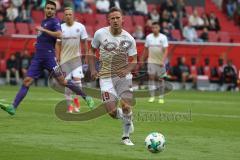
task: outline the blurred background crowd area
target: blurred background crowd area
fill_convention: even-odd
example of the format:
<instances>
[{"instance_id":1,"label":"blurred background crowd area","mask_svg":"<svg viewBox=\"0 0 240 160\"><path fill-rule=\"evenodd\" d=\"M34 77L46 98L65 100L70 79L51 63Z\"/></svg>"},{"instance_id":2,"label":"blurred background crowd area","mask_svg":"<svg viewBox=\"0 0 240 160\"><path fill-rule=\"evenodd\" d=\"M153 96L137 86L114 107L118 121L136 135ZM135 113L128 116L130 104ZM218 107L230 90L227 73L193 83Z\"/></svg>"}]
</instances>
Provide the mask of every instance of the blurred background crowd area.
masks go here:
<instances>
[{"instance_id":1,"label":"blurred background crowd area","mask_svg":"<svg viewBox=\"0 0 240 160\"><path fill-rule=\"evenodd\" d=\"M124 14L124 29L131 33L137 41L138 53L139 59L142 54L144 39L151 31L151 26L153 22L158 22L161 27L161 33L165 34L172 43L169 48L169 61L165 63L168 70L167 80L181 83L183 88L187 88L186 84L190 83L192 88L197 88L199 81L214 83L218 86L214 89L220 89L224 84L228 84L226 89L231 90L237 90L239 85L239 60L236 58L239 51L239 47L233 44L240 42L239 29L240 0L208 0L189 3L190 0L148 0L150 1L141 0L57 0L57 17L63 21L63 8L70 7L74 8L76 20L85 25L90 38L93 37L95 31L100 28L108 25L106 14L111 7L115 6L122 9ZM19 84L25 76L34 52L32 45L34 39L24 38L27 36L36 35L35 26L40 24L44 18L43 9L47 0L0 0L0 36L2 36L0 47L0 84ZM146 65L141 68L137 68L134 72L135 76L143 75L138 81L140 86L147 82ZM178 46L179 41L183 41L190 44L193 42L218 42L209 47L208 43L201 45L192 45ZM84 62L85 81L90 81L88 66ZM47 86L48 71L44 71L42 78L44 79L43 84ZM21 40L14 38L7 38L12 35L19 35ZM203 80L207 77L206 81ZM225 44L217 43L221 42Z\"/></svg>"},{"instance_id":2,"label":"blurred background crowd area","mask_svg":"<svg viewBox=\"0 0 240 160\"><path fill-rule=\"evenodd\" d=\"M206 0L205 5L190 5L184 0L163 0L159 1L133 0L56 0L58 13L57 14L58 18L63 19L63 11L64 7L72 7L75 11L76 19L86 25L86 28L91 38L96 30L104 26L108 25L107 20L105 15L111 7L115 6L122 9L124 13L124 28L134 36L137 40L143 40L151 31L151 26L152 22L158 22L161 26L161 33L167 35L168 39L172 41L177 41L184 40L190 42L240 42L240 35L235 31L239 31L240 0ZM13 34L35 34L34 26L39 25L44 17L42 11L46 3L46 0L1 0L0 5L0 35Z\"/></svg>"}]
</instances>

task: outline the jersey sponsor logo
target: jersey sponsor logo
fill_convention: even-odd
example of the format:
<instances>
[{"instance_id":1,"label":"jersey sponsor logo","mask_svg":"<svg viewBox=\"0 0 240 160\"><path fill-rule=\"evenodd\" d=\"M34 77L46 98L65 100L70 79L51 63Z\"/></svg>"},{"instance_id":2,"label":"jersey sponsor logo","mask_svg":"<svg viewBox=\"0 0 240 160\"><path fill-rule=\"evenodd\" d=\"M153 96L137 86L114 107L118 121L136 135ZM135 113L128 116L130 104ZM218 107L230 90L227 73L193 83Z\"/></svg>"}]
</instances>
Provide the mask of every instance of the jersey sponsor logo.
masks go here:
<instances>
[{"instance_id":1,"label":"jersey sponsor logo","mask_svg":"<svg viewBox=\"0 0 240 160\"><path fill-rule=\"evenodd\" d=\"M64 37L61 39L67 39L65 40L70 39L76 39L78 38L73 36L71 37Z\"/></svg>"},{"instance_id":2,"label":"jersey sponsor logo","mask_svg":"<svg viewBox=\"0 0 240 160\"><path fill-rule=\"evenodd\" d=\"M116 50L117 46L117 43L113 42L109 42L104 45L104 49L109 52L114 51L112 50Z\"/></svg>"},{"instance_id":3,"label":"jersey sponsor logo","mask_svg":"<svg viewBox=\"0 0 240 160\"><path fill-rule=\"evenodd\" d=\"M103 41L105 42L105 43L103 48L107 51L109 52L113 51L120 52L125 52L131 47L132 43L132 42L128 40L124 40L120 41L119 45L115 42L108 42L107 39Z\"/></svg>"},{"instance_id":4,"label":"jersey sponsor logo","mask_svg":"<svg viewBox=\"0 0 240 160\"><path fill-rule=\"evenodd\" d=\"M78 28L76 31L77 33L81 31L79 30Z\"/></svg>"}]
</instances>

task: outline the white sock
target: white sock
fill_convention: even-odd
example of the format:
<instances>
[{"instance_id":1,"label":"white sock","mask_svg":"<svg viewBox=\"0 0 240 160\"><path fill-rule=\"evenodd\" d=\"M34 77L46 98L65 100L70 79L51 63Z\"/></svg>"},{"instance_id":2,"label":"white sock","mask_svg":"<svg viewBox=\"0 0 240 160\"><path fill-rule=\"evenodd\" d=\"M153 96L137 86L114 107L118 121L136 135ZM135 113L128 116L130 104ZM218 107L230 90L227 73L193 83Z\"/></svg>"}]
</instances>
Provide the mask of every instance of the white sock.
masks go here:
<instances>
[{"instance_id":1,"label":"white sock","mask_svg":"<svg viewBox=\"0 0 240 160\"><path fill-rule=\"evenodd\" d=\"M121 137L129 137L130 135L130 129L132 121L132 112L131 112L127 114L123 113L123 120L122 118L123 122L123 136Z\"/></svg>"},{"instance_id":2,"label":"white sock","mask_svg":"<svg viewBox=\"0 0 240 160\"><path fill-rule=\"evenodd\" d=\"M122 108L119 108L118 106L117 110L117 114L116 118L119 119L123 119L123 113Z\"/></svg>"},{"instance_id":3,"label":"white sock","mask_svg":"<svg viewBox=\"0 0 240 160\"><path fill-rule=\"evenodd\" d=\"M149 80L148 84L149 82L149 86L148 86L151 97L154 97L155 95L156 86L155 85L155 81L153 80Z\"/></svg>"},{"instance_id":4,"label":"white sock","mask_svg":"<svg viewBox=\"0 0 240 160\"><path fill-rule=\"evenodd\" d=\"M71 105L73 99L72 96L72 91L70 89L66 88L65 89L65 96L67 104L67 106Z\"/></svg>"},{"instance_id":5,"label":"white sock","mask_svg":"<svg viewBox=\"0 0 240 160\"><path fill-rule=\"evenodd\" d=\"M164 89L165 85L165 81L163 79L159 81L159 89L160 93L159 98L162 99L164 98L165 87Z\"/></svg>"}]
</instances>

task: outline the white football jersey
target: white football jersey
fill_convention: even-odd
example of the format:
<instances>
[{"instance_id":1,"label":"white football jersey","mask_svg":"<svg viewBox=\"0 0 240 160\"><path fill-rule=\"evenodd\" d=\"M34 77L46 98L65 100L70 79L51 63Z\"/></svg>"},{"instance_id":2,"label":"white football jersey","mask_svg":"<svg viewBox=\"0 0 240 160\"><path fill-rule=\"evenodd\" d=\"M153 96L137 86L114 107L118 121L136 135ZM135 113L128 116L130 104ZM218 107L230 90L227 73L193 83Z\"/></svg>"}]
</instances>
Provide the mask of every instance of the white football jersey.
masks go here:
<instances>
[{"instance_id":1,"label":"white football jersey","mask_svg":"<svg viewBox=\"0 0 240 160\"><path fill-rule=\"evenodd\" d=\"M116 36L112 35L110 31L110 27L104 27L95 32L94 37L91 44L93 48L99 48L100 50L100 58L99 56L100 62L100 74L101 78L111 77L116 76L118 71L124 68L128 65L128 58L129 56L133 56L137 54L136 45L136 43L134 39L127 31L123 30L121 34Z\"/></svg>"},{"instance_id":2,"label":"white football jersey","mask_svg":"<svg viewBox=\"0 0 240 160\"><path fill-rule=\"evenodd\" d=\"M159 34L156 38L152 32L151 34L150 34L146 37L145 46L146 47L148 48L149 52L148 59L148 63L160 64L161 61L163 57L163 48L167 48L168 46L168 42L167 37L163 34L159 33Z\"/></svg>"},{"instance_id":3,"label":"white football jersey","mask_svg":"<svg viewBox=\"0 0 240 160\"><path fill-rule=\"evenodd\" d=\"M62 30L61 49L61 56L60 60L61 64L62 64L72 59L80 56L81 55L81 51L80 40L87 39L88 37L86 30L84 25L78 22L73 22L75 23L71 26L69 26L65 23L64 22L61 26Z\"/></svg>"}]
</instances>

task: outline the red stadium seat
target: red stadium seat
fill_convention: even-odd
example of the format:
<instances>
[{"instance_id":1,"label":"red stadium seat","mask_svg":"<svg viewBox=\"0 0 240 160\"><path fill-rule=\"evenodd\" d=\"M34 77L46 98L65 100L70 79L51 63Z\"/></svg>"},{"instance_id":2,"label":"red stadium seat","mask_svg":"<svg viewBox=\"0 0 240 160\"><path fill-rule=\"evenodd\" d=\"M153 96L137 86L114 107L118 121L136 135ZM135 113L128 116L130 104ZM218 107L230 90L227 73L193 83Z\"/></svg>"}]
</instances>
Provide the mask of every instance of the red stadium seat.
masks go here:
<instances>
[{"instance_id":1,"label":"red stadium seat","mask_svg":"<svg viewBox=\"0 0 240 160\"><path fill-rule=\"evenodd\" d=\"M84 21L82 14L78 12L75 12L75 20L81 23L85 24Z\"/></svg>"},{"instance_id":2,"label":"red stadium seat","mask_svg":"<svg viewBox=\"0 0 240 160\"><path fill-rule=\"evenodd\" d=\"M59 18L61 20L65 19L64 18L64 12L58 12L57 14L57 18Z\"/></svg>"},{"instance_id":3,"label":"red stadium seat","mask_svg":"<svg viewBox=\"0 0 240 160\"><path fill-rule=\"evenodd\" d=\"M37 32L35 28L36 26L40 26L40 24L30 24L30 34L35 35L37 35Z\"/></svg>"},{"instance_id":4,"label":"red stadium seat","mask_svg":"<svg viewBox=\"0 0 240 160\"><path fill-rule=\"evenodd\" d=\"M16 30L18 34L24 34L28 35L29 34L29 30L30 28L28 24L26 23L16 23Z\"/></svg>"},{"instance_id":5,"label":"red stadium seat","mask_svg":"<svg viewBox=\"0 0 240 160\"><path fill-rule=\"evenodd\" d=\"M129 32L130 33L132 33L134 31L134 27L133 23L132 18L131 16L124 16L123 20L124 18L124 21L123 26L125 30Z\"/></svg>"},{"instance_id":6,"label":"red stadium seat","mask_svg":"<svg viewBox=\"0 0 240 160\"><path fill-rule=\"evenodd\" d=\"M204 31L200 30L197 30L197 32L198 38L202 33Z\"/></svg>"},{"instance_id":7,"label":"red stadium seat","mask_svg":"<svg viewBox=\"0 0 240 160\"><path fill-rule=\"evenodd\" d=\"M134 26L128 23L124 23L123 25L123 29L130 33L131 35L133 33L135 28L134 27Z\"/></svg>"},{"instance_id":8,"label":"red stadium seat","mask_svg":"<svg viewBox=\"0 0 240 160\"><path fill-rule=\"evenodd\" d=\"M187 15L191 15L193 11L193 10L192 6L186 6L185 8Z\"/></svg>"},{"instance_id":9,"label":"red stadium seat","mask_svg":"<svg viewBox=\"0 0 240 160\"><path fill-rule=\"evenodd\" d=\"M156 7L159 12L160 10L160 6L155 4L149 4L147 5L148 11L149 12L150 12Z\"/></svg>"},{"instance_id":10,"label":"red stadium seat","mask_svg":"<svg viewBox=\"0 0 240 160\"><path fill-rule=\"evenodd\" d=\"M41 23L44 18L44 15L42 11L40 11L32 10L31 15L31 16L33 19L34 23Z\"/></svg>"},{"instance_id":11,"label":"red stadium seat","mask_svg":"<svg viewBox=\"0 0 240 160\"><path fill-rule=\"evenodd\" d=\"M96 14L97 25L98 23L99 25L100 26L107 26L108 24L106 14Z\"/></svg>"},{"instance_id":12,"label":"red stadium seat","mask_svg":"<svg viewBox=\"0 0 240 160\"><path fill-rule=\"evenodd\" d=\"M194 8L198 11L198 15L201 16L202 16L203 13L205 13L205 11L204 7L200 6L198 6Z\"/></svg>"},{"instance_id":13,"label":"red stadium seat","mask_svg":"<svg viewBox=\"0 0 240 160\"><path fill-rule=\"evenodd\" d=\"M133 23L132 16L125 16L123 17L124 23L129 23L127 24L133 25Z\"/></svg>"},{"instance_id":14,"label":"red stadium seat","mask_svg":"<svg viewBox=\"0 0 240 160\"><path fill-rule=\"evenodd\" d=\"M145 21L144 16L133 16L133 21L135 25L139 25L144 26L145 25Z\"/></svg>"},{"instance_id":15,"label":"red stadium seat","mask_svg":"<svg viewBox=\"0 0 240 160\"><path fill-rule=\"evenodd\" d=\"M176 29L173 29L171 32L173 37L178 40L181 40L182 38L180 31Z\"/></svg>"},{"instance_id":16,"label":"red stadium seat","mask_svg":"<svg viewBox=\"0 0 240 160\"><path fill-rule=\"evenodd\" d=\"M183 17L182 20L183 27L184 26L188 25L189 21L188 23L188 18L187 17Z\"/></svg>"},{"instance_id":17,"label":"red stadium seat","mask_svg":"<svg viewBox=\"0 0 240 160\"><path fill-rule=\"evenodd\" d=\"M93 26L86 26L86 31L87 29L88 36L92 38L94 35L94 31L95 33Z\"/></svg>"},{"instance_id":18,"label":"red stadium seat","mask_svg":"<svg viewBox=\"0 0 240 160\"><path fill-rule=\"evenodd\" d=\"M228 32L219 32L218 35L221 43L222 42L230 42L230 37Z\"/></svg>"},{"instance_id":19,"label":"red stadium seat","mask_svg":"<svg viewBox=\"0 0 240 160\"><path fill-rule=\"evenodd\" d=\"M83 18L85 24L88 25L95 26L97 22L96 23L96 19L95 14L82 14L82 18Z\"/></svg>"},{"instance_id":20,"label":"red stadium seat","mask_svg":"<svg viewBox=\"0 0 240 160\"><path fill-rule=\"evenodd\" d=\"M2 59L0 61L0 73L5 73L6 71L6 60Z\"/></svg>"},{"instance_id":21,"label":"red stadium seat","mask_svg":"<svg viewBox=\"0 0 240 160\"><path fill-rule=\"evenodd\" d=\"M97 30L103 27L105 27L109 25L107 24L101 23L97 23L95 26L95 30Z\"/></svg>"},{"instance_id":22,"label":"red stadium seat","mask_svg":"<svg viewBox=\"0 0 240 160\"><path fill-rule=\"evenodd\" d=\"M6 22L5 24L7 29L6 30L6 34L8 35L15 34L16 33L15 26L13 22Z\"/></svg>"},{"instance_id":23,"label":"red stadium seat","mask_svg":"<svg viewBox=\"0 0 240 160\"><path fill-rule=\"evenodd\" d=\"M216 32L214 31L210 31L208 32L209 42L217 42L218 40L218 36Z\"/></svg>"}]
</instances>

